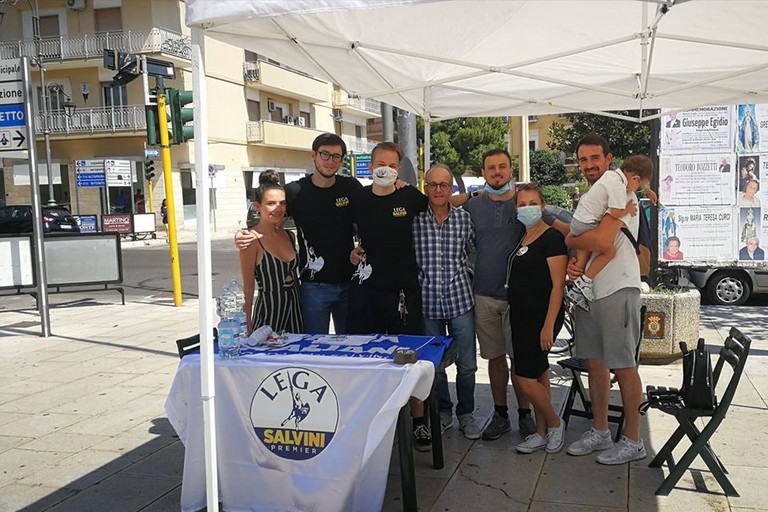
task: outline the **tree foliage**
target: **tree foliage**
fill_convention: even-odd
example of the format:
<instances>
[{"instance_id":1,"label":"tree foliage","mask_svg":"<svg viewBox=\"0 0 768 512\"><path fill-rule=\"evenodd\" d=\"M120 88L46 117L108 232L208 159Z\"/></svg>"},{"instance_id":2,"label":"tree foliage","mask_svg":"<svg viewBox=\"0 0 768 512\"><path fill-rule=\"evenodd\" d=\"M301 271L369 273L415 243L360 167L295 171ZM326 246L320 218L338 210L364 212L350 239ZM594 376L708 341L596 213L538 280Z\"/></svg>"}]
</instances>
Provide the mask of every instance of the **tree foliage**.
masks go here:
<instances>
[{"instance_id":1,"label":"tree foliage","mask_svg":"<svg viewBox=\"0 0 768 512\"><path fill-rule=\"evenodd\" d=\"M542 187L542 194L546 203L549 205L555 205L570 210L572 205L572 202L569 193L565 189L558 185L548 185Z\"/></svg>"},{"instance_id":2,"label":"tree foliage","mask_svg":"<svg viewBox=\"0 0 768 512\"><path fill-rule=\"evenodd\" d=\"M509 125L502 117L490 117L486 118L461 118L431 123L431 157L432 163L444 163L451 168L455 176L462 176L466 171L479 176L482 172L482 155L488 150L498 148L506 148L505 135L509 130ZM418 136L422 141L424 137L424 124L422 119L418 117L417 124Z\"/></svg>"},{"instance_id":3,"label":"tree foliage","mask_svg":"<svg viewBox=\"0 0 768 512\"><path fill-rule=\"evenodd\" d=\"M588 133L596 133L606 138L609 143L614 156L624 158L633 154L650 154L650 127L648 123L636 123L593 114L581 113L567 115L572 124L571 128L554 122L548 128L551 139L549 148L556 151L562 151L569 155L574 154L579 140ZM637 111L616 111L617 114L633 116L637 116Z\"/></svg>"},{"instance_id":4,"label":"tree foliage","mask_svg":"<svg viewBox=\"0 0 768 512\"><path fill-rule=\"evenodd\" d=\"M530 154L530 167L532 179L538 182L540 186L553 185L561 185L567 181L567 178L565 166L561 160L559 153L548 150L536 150Z\"/></svg>"}]
</instances>

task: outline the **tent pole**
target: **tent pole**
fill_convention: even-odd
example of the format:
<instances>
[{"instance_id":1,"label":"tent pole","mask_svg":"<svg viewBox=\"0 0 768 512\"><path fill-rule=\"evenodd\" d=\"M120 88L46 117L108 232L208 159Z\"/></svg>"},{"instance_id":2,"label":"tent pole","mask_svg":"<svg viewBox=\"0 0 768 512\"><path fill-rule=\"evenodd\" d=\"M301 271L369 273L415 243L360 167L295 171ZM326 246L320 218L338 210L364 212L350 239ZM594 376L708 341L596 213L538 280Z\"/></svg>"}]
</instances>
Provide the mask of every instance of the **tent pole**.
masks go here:
<instances>
[{"instance_id":1,"label":"tent pole","mask_svg":"<svg viewBox=\"0 0 768 512\"><path fill-rule=\"evenodd\" d=\"M204 57L204 30L192 27L192 76L194 96L194 153L196 189L197 235L197 255L199 302L199 325L201 344L201 392L204 426L207 510L214 511L219 509L215 404L215 391L212 312L212 275L210 221L210 185L209 172L206 75Z\"/></svg>"},{"instance_id":2,"label":"tent pole","mask_svg":"<svg viewBox=\"0 0 768 512\"><path fill-rule=\"evenodd\" d=\"M528 116L521 116L521 129L520 133L521 141L521 148L519 166L519 172L518 181L523 182L530 181L531 177L530 175L529 152L529 125L528 127L529 120Z\"/></svg>"},{"instance_id":3,"label":"tent pole","mask_svg":"<svg viewBox=\"0 0 768 512\"><path fill-rule=\"evenodd\" d=\"M424 101L425 113L424 118L425 122L424 129L424 159L423 170L425 176L427 171L430 167L431 163L431 116L430 112L431 94L431 87L429 87L424 89Z\"/></svg>"}]
</instances>

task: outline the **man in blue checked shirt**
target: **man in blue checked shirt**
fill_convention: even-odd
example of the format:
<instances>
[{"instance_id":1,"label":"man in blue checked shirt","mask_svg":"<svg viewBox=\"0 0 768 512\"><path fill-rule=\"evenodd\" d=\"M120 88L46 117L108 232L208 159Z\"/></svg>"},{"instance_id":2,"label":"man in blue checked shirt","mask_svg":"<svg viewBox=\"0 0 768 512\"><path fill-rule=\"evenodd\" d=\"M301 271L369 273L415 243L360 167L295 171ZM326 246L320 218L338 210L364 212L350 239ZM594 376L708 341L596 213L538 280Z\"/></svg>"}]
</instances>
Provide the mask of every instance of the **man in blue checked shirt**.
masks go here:
<instances>
[{"instance_id":1,"label":"man in blue checked shirt","mask_svg":"<svg viewBox=\"0 0 768 512\"><path fill-rule=\"evenodd\" d=\"M429 208L415 217L413 223L413 240L419 271L419 281L422 297L425 334L441 336L447 334L455 339L451 349L456 355L457 374L456 383L457 404L456 411L460 429L467 439L478 439L482 433L473 415L474 403L475 374L477 369L474 316L474 298L469 277L468 252L474 249L474 227L468 212L452 206L449 202L453 189L453 176L448 167L439 163L429 169L425 177ZM449 392L445 370L437 370L436 377L441 424L443 430L453 426L453 405Z\"/></svg>"}]
</instances>

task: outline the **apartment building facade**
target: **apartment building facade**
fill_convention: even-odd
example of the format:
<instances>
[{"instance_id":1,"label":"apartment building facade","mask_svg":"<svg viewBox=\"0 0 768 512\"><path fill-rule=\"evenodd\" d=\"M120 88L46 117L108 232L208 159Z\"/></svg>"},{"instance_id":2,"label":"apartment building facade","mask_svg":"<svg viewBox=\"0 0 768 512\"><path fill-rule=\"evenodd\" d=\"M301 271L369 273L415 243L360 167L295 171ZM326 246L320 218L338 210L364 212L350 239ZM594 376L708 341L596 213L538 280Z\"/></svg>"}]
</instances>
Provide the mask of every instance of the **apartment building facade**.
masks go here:
<instances>
[{"instance_id":1,"label":"apartment building facade","mask_svg":"<svg viewBox=\"0 0 768 512\"><path fill-rule=\"evenodd\" d=\"M55 200L79 214L103 214L140 189L146 197L148 189L143 168L146 147L145 86L141 76L126 85L111 86L114 71L103 68L103 50L107 48L170 62L175 65L176 79L166 80L163 86L191 90L191 41L184 20L184 2L177 0L39 0L37 13L28 2L0 6L4 14L0 32L0 59L36 58L39 52L45 72L46 109L42 108L43 89L38 68L33 66L33 109L36 114L37 144L43 203L48 199L42 112L47 110ZM373 145L367 140L366 121L380 114L377 102L351 97L334 85L286 67L262 55L209 39L205 42L208 101L209 156L212 191L212 229L230 231L245 225L247 206L259 173L269 168L279 171L287 182L300 178L312 167L309 152L313 138L324 131L339 133L352 151L364 152ZM178 226L195 229L194 141L171 147L172 177ZM75 161L96 159L118 159L131 161L132 177L130 186L102 188L79 188L76 181ZM0 199L6 204L31 204L27 154L4 152L0 172ZM152 179L153 205L159 220L159 208L165 193L160 160L155 159L156 176ZM33 16L39 16L40 36L39 49L33 37ZM70 118L64 105L77 107ZM154 78L149 78L149 87L154 87Z\"/></svg>"}]
</instances>

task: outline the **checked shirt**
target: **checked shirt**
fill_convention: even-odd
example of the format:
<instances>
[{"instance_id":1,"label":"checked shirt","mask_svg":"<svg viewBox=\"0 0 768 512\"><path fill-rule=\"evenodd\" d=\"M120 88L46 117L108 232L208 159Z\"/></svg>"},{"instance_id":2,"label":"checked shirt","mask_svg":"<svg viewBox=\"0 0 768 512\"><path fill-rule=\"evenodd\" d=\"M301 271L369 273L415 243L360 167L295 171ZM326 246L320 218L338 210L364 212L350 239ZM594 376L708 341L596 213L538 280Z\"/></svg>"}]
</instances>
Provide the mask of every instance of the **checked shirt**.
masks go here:
<instances>
[{"instance_id":1,"label":"checked shirt","mask_svg":"<svg viewBox=\"0 0 768 512\"><path fill-rule=\"evenodd\" d=\"M468 272L468 253L474 249L475 236L474 227L469 212L449 205L449 213L442 225L438 225L430 207L427 211L418 214L413 220L413 236L416 258L419 268L419 283L421 287L424 316L431 319L449 319L457 317L466 312L474 306L474 299Z\"/></svg>"}]
</instances>

